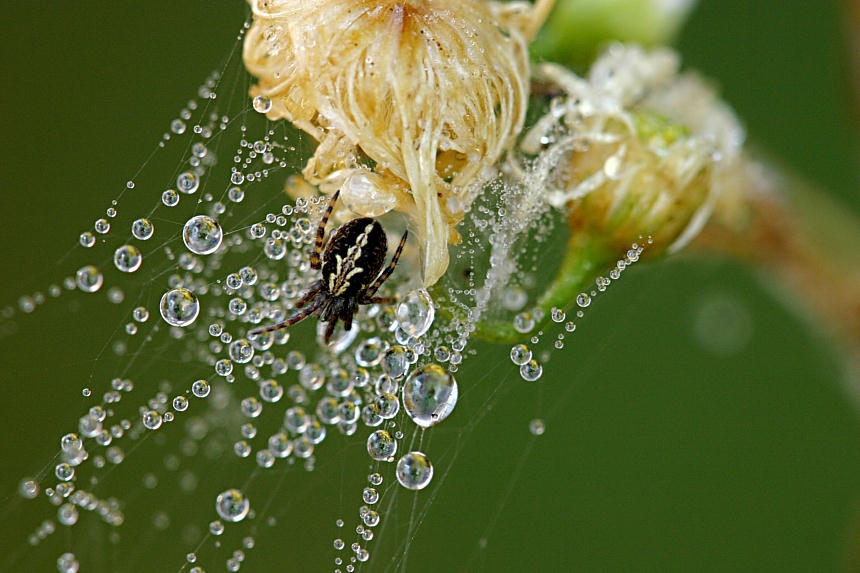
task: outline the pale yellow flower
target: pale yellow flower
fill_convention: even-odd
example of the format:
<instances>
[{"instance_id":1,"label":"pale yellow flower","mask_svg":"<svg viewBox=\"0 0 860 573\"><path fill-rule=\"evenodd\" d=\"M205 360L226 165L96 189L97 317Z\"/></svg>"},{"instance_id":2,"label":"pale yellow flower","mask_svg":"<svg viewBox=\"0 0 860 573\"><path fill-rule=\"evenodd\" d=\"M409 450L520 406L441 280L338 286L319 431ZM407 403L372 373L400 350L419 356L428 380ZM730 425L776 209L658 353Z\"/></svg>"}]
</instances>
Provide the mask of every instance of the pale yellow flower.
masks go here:
<instances>
[{"instance_id":1,"label":"pale yellow flower","mask_svg":"<svg viewBox=\"0 0 860 573\"><path fill-rule=\"evenodd\" d=\"M259 79L251 94L271 98L270 119L287 119L317 139L318 147L302 172L308 181L328 194L341 187L343 202L358 215L376 216L393 209L409 216L421 249L423 284L433 284L448 267L448 243L459 240L455 228L485 183L495 175L495 164L521 131L528 100L529 73L527 43L535 27L531 4L491 2L475 0L251 0L255 20L245 39L244 59L247 69ZM544 15L550 3L543 2L539 11Z\"/></svg>"}]
</instances>

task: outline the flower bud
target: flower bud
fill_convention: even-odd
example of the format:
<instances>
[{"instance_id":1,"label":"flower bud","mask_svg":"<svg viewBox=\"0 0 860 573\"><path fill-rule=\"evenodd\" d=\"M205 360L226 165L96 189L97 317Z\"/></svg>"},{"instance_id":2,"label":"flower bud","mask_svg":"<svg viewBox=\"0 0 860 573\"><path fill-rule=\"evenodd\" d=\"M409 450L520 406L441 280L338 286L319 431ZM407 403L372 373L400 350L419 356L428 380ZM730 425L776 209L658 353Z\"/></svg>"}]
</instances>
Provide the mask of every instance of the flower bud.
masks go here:
<instances>
[{"instance_id":1,"label":"flower bud","mask_svg":"<svg viewBox=\"0 0 860 573\"><path fill-rule=\"evenodd\" d=\"M667 48L645 53L641 48L615 45L596 61L586 80L549 63L540 69L541 76L562 88L565 95L552 104L550 112L538 121L522 142L523 150L543 156L564 157L551 170L546 198L553 206L567 208L569 225L574 232L586 232L621 250L645 236L653 237L650 254L681 249L696 235L709 216L721 191L726 172L740 154L744 133L731 111L696 74L678 74L678 58Z\"/></svg>"}]
</instances>

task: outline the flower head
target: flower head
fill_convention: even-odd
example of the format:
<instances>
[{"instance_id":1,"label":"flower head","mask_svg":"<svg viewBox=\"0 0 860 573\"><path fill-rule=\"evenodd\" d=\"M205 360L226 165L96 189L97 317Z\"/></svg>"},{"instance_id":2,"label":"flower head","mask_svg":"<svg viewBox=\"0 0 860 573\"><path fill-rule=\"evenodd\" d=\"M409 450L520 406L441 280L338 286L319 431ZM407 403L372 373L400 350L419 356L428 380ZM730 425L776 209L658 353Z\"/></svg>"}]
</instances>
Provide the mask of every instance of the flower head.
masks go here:
<instances>
[{"instance_id":1,"label":"flower head","mask_svg":"<svg viewBox=\"0 0 860 573\"><path fill-rule=\"evenodd\" d=\"M314 137L319 145L303 171L306 179L328 193L341 187L343 202L357 214L375 216L392 209L407 214L415 228L422 251L423 283L432 285L448 267L448 243L459 239L454 226L459 223L486 181L494 175L493 166L520 132L526 111L529 69L525 33L529 4L510 4L471 0L317 0L302 2L291 0L251 0L255 20L245 39L244 58L247 69L259 79L251 94L270 98L269 119L285 118Z\"/></svg>"}]
</instances>

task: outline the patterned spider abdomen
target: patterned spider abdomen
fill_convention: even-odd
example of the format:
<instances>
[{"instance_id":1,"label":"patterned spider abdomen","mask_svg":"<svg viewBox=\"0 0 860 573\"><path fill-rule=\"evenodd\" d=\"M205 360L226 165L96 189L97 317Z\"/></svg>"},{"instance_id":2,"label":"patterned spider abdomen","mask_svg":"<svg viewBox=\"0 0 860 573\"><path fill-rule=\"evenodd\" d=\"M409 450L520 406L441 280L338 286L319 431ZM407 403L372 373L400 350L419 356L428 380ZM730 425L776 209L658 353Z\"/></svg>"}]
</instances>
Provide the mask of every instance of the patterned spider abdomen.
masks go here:
<instances>
[{"instance_id":1,"label":"patterned spider abdomen","mask_svg":"<svg viewBox=\"0 0 860 573\"><path fill-rule=\"evenodd\" d=\"M330 239L323 254L322 278L326 291L330 296L355 297L373 283L382 268L387 251L387 242L386 235L381 225L374 219L365 217L351 220L340 227Z\"/></svg>"}]
</instances>

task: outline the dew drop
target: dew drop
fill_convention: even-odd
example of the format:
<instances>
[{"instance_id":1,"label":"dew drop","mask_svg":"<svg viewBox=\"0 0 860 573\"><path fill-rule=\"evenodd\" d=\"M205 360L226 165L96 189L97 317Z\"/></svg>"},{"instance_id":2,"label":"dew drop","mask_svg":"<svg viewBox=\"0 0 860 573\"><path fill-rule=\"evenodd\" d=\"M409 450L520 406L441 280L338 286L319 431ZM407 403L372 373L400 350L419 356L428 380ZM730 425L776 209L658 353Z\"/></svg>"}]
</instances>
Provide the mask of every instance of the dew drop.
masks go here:
<instances>
[{"instance_id":1,"label":"dew drop","mask_svg":"<svg viewBox=\"0 0 860 573\"><path fill-rule=\"evenodd\" d=\"M397 306L396 315L400 329L413 338L417 338L422 336L428 331L432 324L435 316L435 311L432 299L426 289L413 290L405 296Z\"/></svg>"},{"instance_id":2,"label":"dew drop","mask_svg":"<svg viewBox=\"0 0 860 573\"><path fill-rule=\"evenodd\" d=\"M93 293L98 291L103 284L103 276L99 270L94 265L88 265L80 268L76 273L75 282L80 290L87 293Z\"/></svg>"},{"instance_id":3,"label":"dew drop","mask_svg":"<svg viewBox=\"0 0 860 573\"><path fill-rule=\"evenodd\" d=\"M521 377L525 380L531 382L538 380L542 374L542 366L536 360L532 359L521 365L520 370Z\"/></svg>"},{"instance_id":4,"label":"dew drop","mask_svg":"<svg viewBox=\"0 0 860 573\"><path fill-rule=\"evenodd\" d=\"M248 515L250 508L250 503L246 496L238 489L229 489L217 495L216 502L216 510L219 516L223 519L232 522L238 522L244 519Z\"/></svg>"},{"instance_id":5,"label":"dew drop","mask_svg":"<svg viewBox=\"0 0 860 573\"><path fill-rule=\"evenodd\" d=\"M192 172L183 172L177 176L176 184L179 191L185 194L193 194L198 190L200 181L197 175Z\"/></svg>"},{"instance_id":6,"label":"dew drop","mask_svg":"<svg viewBox=\"0 0 860 573\"><path fill-rule=\"evenodd\" d=\"M379 461L392 461L393 457L397 450L397 441L385 430L377 430L370 435L367 440L367 450L372 459Z\"/></svg>"},{"instance_id":7,"label":"dew drop","mask_svg":"<svg viewBox=\"0 0 860 573\"><path fill-rule=\"evenodd\" d=\"M141 266L143 258L141 252L135 247L131 245L124 245L116 249L114 256L114 264L118 270L127 273L131 273L137 271Z\"/></svg>"},{"instance_id":8,"label":"dew drop","mask_svg":"<svg viewBox=\"0 0 860 573\"><path fill-rule=\"evenodd\" d=\"M165 293L162 297L160 303L160 312L163 319L172 326L187 326L193 323L199 314L200 306L196 296L191 292L184 288L175 288Z\"/></svg>"},{"instance_id":9,"label":"dew drop","mask_svg":"<svg viewBox=\"0 0 860 573\"><path fill-rule=\"evenodd\" d=\"M271 110L272 104L271 100L268 96L262 95L258 95L253 98L252 103L254 110L258 112L264 114Z\"/></svg>"},{"instance_id":10,"label":"dew drop","mask_svg":"<svg viewBox=\"0 0 860 573\"><path fill-rule=\"evenodd\" d=\"M402 486L412 490L419 490L424 488L431 482L433 475L433 467L428 457L423 453L419 451L413 451L406 454L399 459L396 468L396 476L398 481Z\"/></svg>"},{"instance_id":11,"label":"dew drop","mask_svg":"<svg viewBox=\"0 0 860 573\"><path fill-rule=\"evenodd\" d=\"M207 255L215 252L222 243L223 233L219 223L214 219L205 215L198 215L189 219L185 224L183 230L183 240L186 246L191 252L201 255Z\"/></svg>"},{"instance_id":12,"label":"dew drop","mask_svg":"<svg viewBox=\"0 0 860 573\"><path fill-rule=\"evenodd\" d=\"M154 227L151 221L146 218L139 218L132 223L132 233L134 237L140 240L149 240L153 235L154 231Z\"/></svg>"},{"instance_id":13,"label":"dew drop","mask_svg":"<svg viewBox=\"0 0 860 573\"><path fill-rule=\"evenodd\" d=\"M172 189L167 189L162 194L162 203L166 206L171 207L176 206L179 202L179 195L176 191Z\"/></svg>"},{"instance_id":14,"label":"dew drop","mask_svg":"<svg viewBox=\"0 0 860 573\"><path fill-rule=\"evenodd\" d=\"M532 359L532 352L529 347L523 344L517 344L512 347L510 353L510 357L513 363L517 365L523 365Z\"/></svg>"},{"instance_id":15,"label":"dew drop","mask_svg":"<svg viewBox=\"0 0 860 573\"><path fill-rule=\"evenodd\" d=\"M416 424L422 427L429 427L442 421L454 410L458 397L458 388L457 383L453 376L440 366L434 363L430 363L412 372L407 379L402 391L403 404L407 413Z\"/></svg>"}]
</instances>

